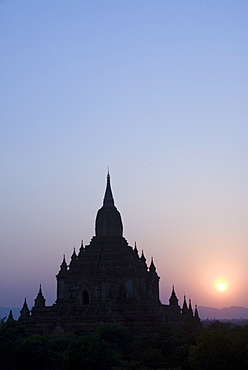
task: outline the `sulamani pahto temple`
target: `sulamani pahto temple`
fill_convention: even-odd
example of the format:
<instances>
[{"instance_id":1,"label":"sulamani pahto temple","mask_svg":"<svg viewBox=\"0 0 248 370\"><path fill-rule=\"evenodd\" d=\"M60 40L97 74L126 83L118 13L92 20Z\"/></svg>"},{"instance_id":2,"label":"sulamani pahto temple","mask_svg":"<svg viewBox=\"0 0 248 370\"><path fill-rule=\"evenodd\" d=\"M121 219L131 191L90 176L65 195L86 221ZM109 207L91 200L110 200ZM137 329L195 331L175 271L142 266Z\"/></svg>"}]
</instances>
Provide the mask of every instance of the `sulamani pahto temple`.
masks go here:
<instances>
[{"instance_id":1,"label":"sulamani pahto temple","mask_svg":"<svg viewBox=\"0 0 248 370\"><path fill-rule=\"evenodd\" d=\"M191 302L187 303L185 297L182 309L178 304L178 300L173 286L168 305L162 304L159 298L159 279L153 259L148 266L143 251L140 256L136 246L131 247L123 236L123 226L121 216L115 205L112 193L109 173L102 207L98 210L95 223L95 234L88 245L81 245L78 255L73 251L69 266L64 257L57 276L57 300L52 306L46 306L46 301L43 295L41 285L33 307L30 311L26 299L20 312L19 322L23 324L30 334L52 335L81 334L94 331L102 323L118 323L129 328L134 333L157 333L167 328L175 329L196 328L201 325L196 306L193 313Z\"/></svg>"}]
</instances>

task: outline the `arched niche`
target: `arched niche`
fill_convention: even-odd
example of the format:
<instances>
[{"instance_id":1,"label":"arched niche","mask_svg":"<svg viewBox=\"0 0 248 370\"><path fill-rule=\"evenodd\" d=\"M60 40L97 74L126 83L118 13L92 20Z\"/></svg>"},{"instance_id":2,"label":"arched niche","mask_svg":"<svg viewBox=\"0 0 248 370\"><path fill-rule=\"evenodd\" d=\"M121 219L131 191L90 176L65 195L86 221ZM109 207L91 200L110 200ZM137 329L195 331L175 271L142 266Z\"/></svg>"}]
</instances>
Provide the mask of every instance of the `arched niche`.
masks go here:
<instances>
[{"instance_id":1,"label":"arched niche","mask_svg":"<svg viewBox=\"0 0 248 370\"><path fill-rule=\"evenodd\" d=\"M84 290L82 295L82 299L83 305L88 305L89 303L89 295L88 291Z\"/></svg>"}]
</instances>

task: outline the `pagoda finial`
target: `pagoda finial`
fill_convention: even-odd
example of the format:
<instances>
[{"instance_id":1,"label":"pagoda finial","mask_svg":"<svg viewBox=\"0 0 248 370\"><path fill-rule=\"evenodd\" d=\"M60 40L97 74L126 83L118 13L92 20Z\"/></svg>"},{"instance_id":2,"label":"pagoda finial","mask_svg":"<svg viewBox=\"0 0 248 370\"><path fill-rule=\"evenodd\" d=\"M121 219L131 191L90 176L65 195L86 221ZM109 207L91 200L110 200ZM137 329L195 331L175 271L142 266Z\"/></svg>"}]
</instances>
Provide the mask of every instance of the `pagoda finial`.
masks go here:
<instances>
[{"instance_id":1,"label":"pagoda finial","mask_svg":"<svg viewBox=\"0 0 248 370\"><path fill-rule=\"evenodd\" d=\"M114 206L114 199L112 193L110 181L110 177L109 170L108 168L107 178L107 182L106 189L103 202L103 206Z\"/></svg>"}]
</instances>

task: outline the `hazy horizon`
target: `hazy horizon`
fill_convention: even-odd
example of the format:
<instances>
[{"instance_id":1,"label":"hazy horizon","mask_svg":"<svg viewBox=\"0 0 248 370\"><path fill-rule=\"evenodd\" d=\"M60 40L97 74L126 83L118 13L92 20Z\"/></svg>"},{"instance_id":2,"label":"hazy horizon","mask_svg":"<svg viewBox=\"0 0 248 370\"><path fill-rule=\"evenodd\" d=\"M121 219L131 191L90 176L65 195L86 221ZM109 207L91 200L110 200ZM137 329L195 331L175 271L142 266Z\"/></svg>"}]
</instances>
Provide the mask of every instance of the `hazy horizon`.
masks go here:
<instances>
[{"instance_id":1,"label":"hazy horizon","mask_svg":"<svg viewBox=\"0 0 248 370\"><path fill-rule=\"evenodd\" d=\"M218 308L202 306L198 306L198 313L201 320L248 320L248 308L241 307L237 306ZM14 319L18 320L20 316L20 313L21 307L1 307L0 305L0 319L8 318L11 309ZM29 306L29 309L32 309L32 306Z\"/></svg>"},{"instance_id":2,"label":"hazy horizon","mask_svg":"<svg viewBox=\"0 0 248 370\"><path fill-rule=\"evenodd\" d=\"M95 216L102 203L106 182L107 168L110 167L111 183L116 205L121 214L124 227L124 236L133 248L136 241L139 254L143 250L149 266L152 256L160 279L160 300L167 305L173 284L181 306L184 294L195 304L219 308L233 306L248 307L247 285L248 237L247 225L248 213L248 107L248 68L247 47L248 25L248 2L221 0L217 2L196 0L190 2L180 1L83 1L45 0L39 3L28 0L0 1L0 25L1 87L0 91L1 123L0 149L1 167L1 210L0 237L2 257L0 263L0 306L21 307L25 297L31 307L41 284L48 306L56 301L56 278L64 253L68 264L74 247L78 253L82 239L88 245L94 233ZM218 281L226 281L228 288L224 291L218 291L215 286Z\"/></svg>"}]
</instances>

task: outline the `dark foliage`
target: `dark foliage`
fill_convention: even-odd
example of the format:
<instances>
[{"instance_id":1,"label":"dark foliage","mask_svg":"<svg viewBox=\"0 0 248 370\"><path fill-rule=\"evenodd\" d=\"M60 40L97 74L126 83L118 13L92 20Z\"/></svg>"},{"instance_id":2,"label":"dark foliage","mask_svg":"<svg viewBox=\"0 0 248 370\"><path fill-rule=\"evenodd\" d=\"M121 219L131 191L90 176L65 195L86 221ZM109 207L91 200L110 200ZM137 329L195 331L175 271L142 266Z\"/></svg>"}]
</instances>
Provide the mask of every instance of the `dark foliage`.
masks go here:
<instances>
[{"instance_id":1,"label":"dark foliage","mask_svg":"<svg viewBox=\"0 0 248 370\"><path fill-rule=\"evenodd\" d=\"M106 370L124 370L175 369L179 370L200 369L244 370L248 368L248 326L231 328L226 324L217 322L197 334L167 330L157 335L144 335L132 336L127 329L117 324L105 324L98 327L97 333L81 336L76 335L59 337L44 337L37 335L27 336L23 327L15 321L7 322L0 322L0 369L5 370L20 370L24 369L31 370L65 370L69 369Z\"/></svg>"},{"instance_id":2,"label":"dark foliage","mask_svg":"<svg viewBox=\"0 0 248 370\"><path fill-rule=\"evenodd\" d=\"M206 369L237 370L248 369L248 326L232 328L227 324L216 322L200 333L202 334L196 339L196 344L190 347L189 352L189 362L193 369L199 369L203 370Z\"/></svg>"}]
</instances>

